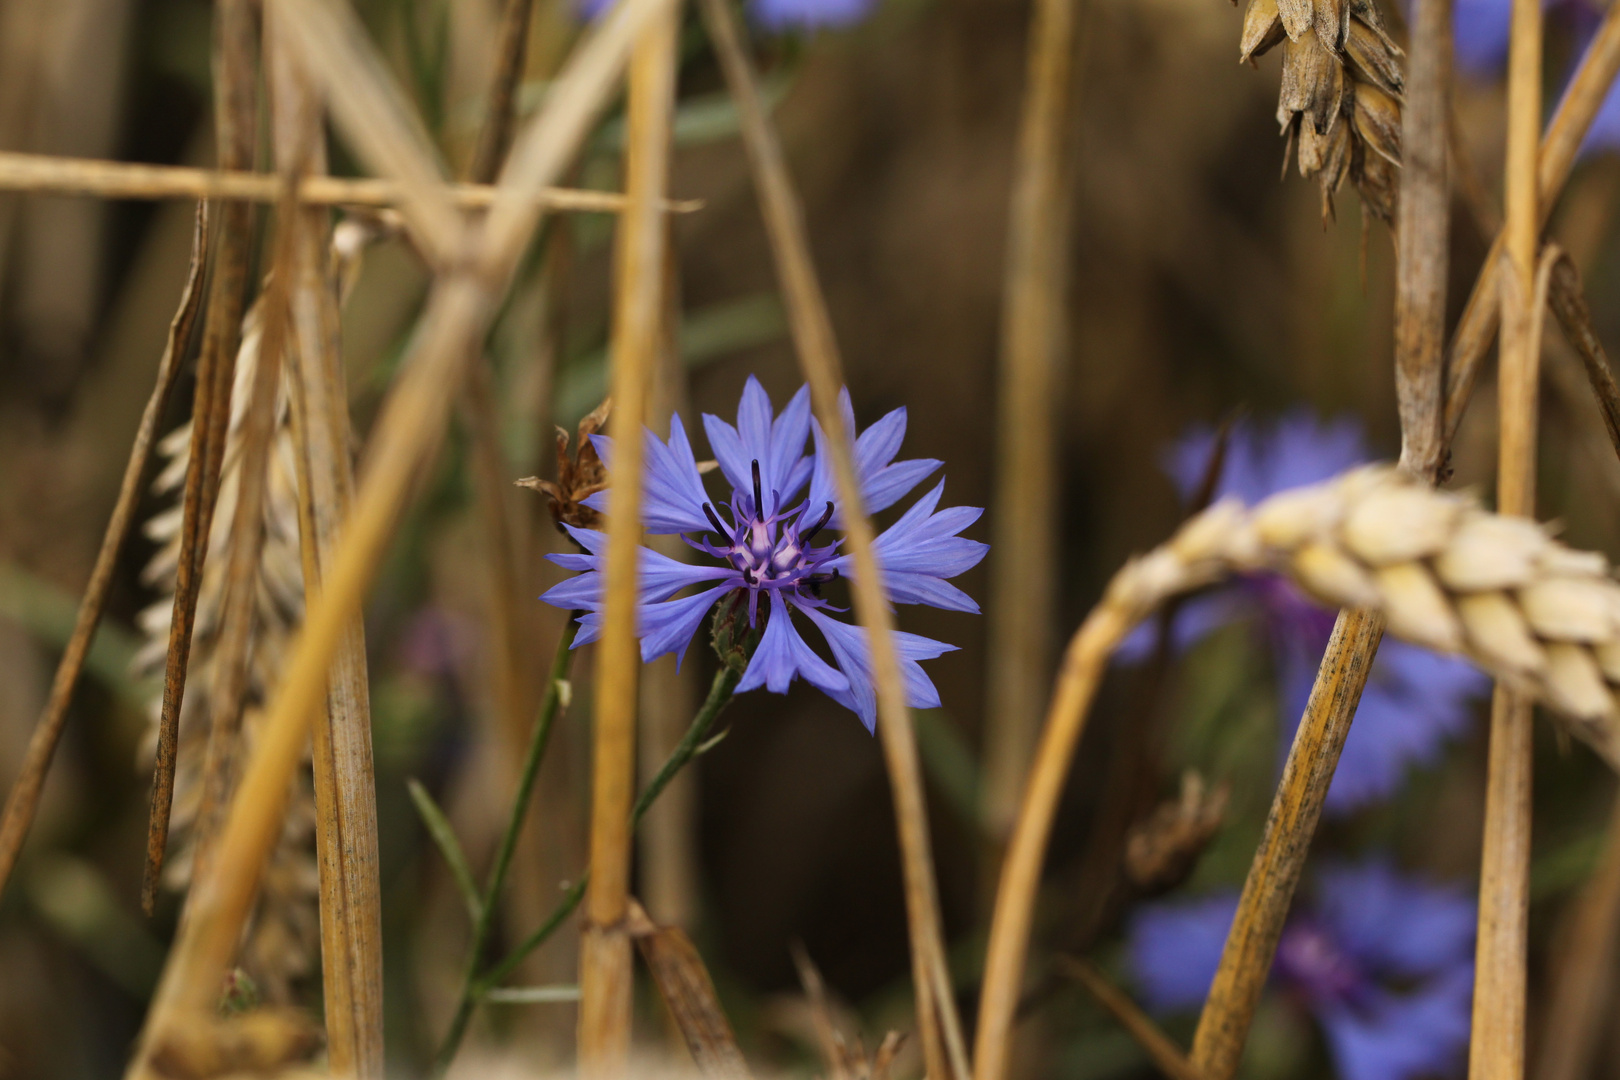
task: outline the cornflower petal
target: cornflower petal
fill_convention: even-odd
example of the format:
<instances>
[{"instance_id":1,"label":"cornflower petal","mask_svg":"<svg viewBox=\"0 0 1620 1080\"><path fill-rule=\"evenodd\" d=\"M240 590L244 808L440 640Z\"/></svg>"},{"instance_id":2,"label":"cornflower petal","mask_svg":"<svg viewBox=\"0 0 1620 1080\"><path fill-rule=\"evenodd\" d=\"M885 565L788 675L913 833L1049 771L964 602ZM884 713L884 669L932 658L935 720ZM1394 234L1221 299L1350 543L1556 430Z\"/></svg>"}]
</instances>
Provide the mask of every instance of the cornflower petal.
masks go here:
<instances>
[{"instance_id":1,"label":"cornflower petal","mask_svg":"<svg viewBox=\"0 0 1620 1080\"><path fill-rule=\"evenodd\" d=\"M1497 76L1506 60L1510 33L1511 0L1455 0L1453 10L1454 57L1458 68L1472 77L1485 78Z\"/></svg>"},{"instance_id":2,"label":"cornflower petal","mask_svg":"<svg viewBox=\"0 0 1620 1080\"><path fill-rule=\"evenodd\" d=\"M670 438L667 444L649 430L644 430L645 450L642 517L646 531L656 535L706 531L711 527L702 508L708 499L683 425L678 415L672 415L670 427ZM604 466L611 470L613 447L612 437L593 434L592 441ZM604 490L585 499L583 504L603 514L608 512L608 491Z\"/></svg>"},{"instance_id":3,"label":"cornflower petal","mask_svg":"<svg viewBox=\"0 0 1620 1080\"><path fill-rule=\"evenodd\" d=\"M1315 909L1343 946L1373 971L1402 979L1433 975L1457 968L1473 957L1477 915L1476 901L1462 888L1428 883L1399 874L1387 859L1375 858L1360 864L1323 866L1316 872Z\"/></svg>"},{"instance_id":4,"label":"cornflower petal","mask_svg":"<svg viewBox=\"0 0 1620 1080\"><path fill-rule=\"evenodd\" d=\"M739 692L764 686L773 693L786 693L793 679L800 676L829 694L848 691L849 680L814 653L792 624L790 610L779 590L770 590L770 612L762 639L737 688Z\"/></svg>"},{"instance_id":5,"label":"cornflower petal","mask_svg":"<svg viewBox=\"0 0 1620 1080\"><path fill-rule=\"evenodd\" d=\"M671 558L647 547L640 547L638 558L638 588L641 603L651 603L666 600L685 587L737 575L734 569L722 566L692 564ZM602 570L606 555L593 553L547 555L549 560L566 568L586 571L556 585L539 598L556 607L598 609L602 602ZM605 551L606 536L602 533L565 525L571 535L591 552Z\"/></svg>"},{"instance_id":6,"label":"cornflower petal","mask_svg":"<svg viewBox=\"0 0 1620 1080\"><path fill-rule=\"evenodd\" d=\"M943 464L935 459L916 459L894 462L907 426L906 409L900 408L890 412L856 438L854 459L865 511L870 514L887 509ZM840 502L826 446L826 437L819 424L813 421L812 430L816 450L809 497L810 506L818 507L832 501L836 508ZM846 389L839 396L847 430L855 432L855 421L849 396ZM844 528L841 513L835 513L831 523L834 528Z\"/></svg>"},{"instance_id":7,"label":"cornflower petal","mask_svg":"<svg viewBox=\"0 0 1620 1080\"><path fill-rule=\"evenodd\" d=\"M703 422L716 458L724 475L738 492L751 493L753 486L753 462L759 461L764 498L768 501L774 491L785 507L804 485L810 471L804 453L810 418L808 387L802 387L790 401L780 417L773 422L770 398L756 378L750 376L745 386L735 428L713 414L704 414ZM768 513L771 507L757 508Z\"/></svg>"},{"instance_id":8,"label":"cornflower petal","mask_svg":"<svg viewBox=\"0 0 1620 1080\"><path fill-rule=\"evenodd\" d=\"M703 619L721 596L742 586L741 579L734 576L731 581L688 597L657 603L643 604L638 607L638 633L641 637L642 661L647 662L669 653L676 653L678 669Z\"/></svg>"},{"instance_id":9,"label":"cornflower petal","mask_svg":"<svg viewBox=\"0 0 1620 1080\"><path fill-rule=\"evenodd\" d=\"M1470 960L1410 992L1398 995L1377 991L1360 1008L1341 1002L1317 1010L1338 1074L1345 1080L1411 1080L1416 1077L1449 1074L1461 1063L1469 1041L1473 987L1473 966Z\"/></svg>"},{"instance_id":10,"label":"cornflower petal","mask_svg":"<svg viewBox=\"0 0 1620 1080\"><path fill-rule=\"evenodd\" d=\"M848 680L848 691L830 696L858 715L869 731L875 732L876 714L876 698L867 633L864 628L839 621L813 609L804 609L804 613L821 631L834 655L835 661ZM894 640L909 707L923 709L941 707L938 691L918 662L935 658L958 647L902 631L894 631Z\"/></svg>"},{"instance_id":11,"label":"cornflower petal","mask_svg":"<svg viewBox=\"0 0 1620 1080\"><path fill-rule=\"evenodd\" d=\"M977 520L983 510L971 507L952 507L934 514L943 490L943 479L931 491L916 502L903 516L875 539L874 548L890 599L898 603L920 603L951 610L978 612L977 604L959 589L944 581L978 564L988 549L988 545L953 535ZM853 556L844 555L829 561L827 567L847 575L853 574Z\"/></svg>"},{"instance_id":12,"label":"cornflower petal","mask_svg":"<svg viewBox=\"0 0 1620 1080\"><path fill-rule=\"evenodd\" d=\"M1127 963L1147 1005L1153 1011L1172 1012L1201 1006L1213 980L1238 904L1237 892L1224 892L1194 900L1143 905L1132 916L1128 928Z\"/></svg>"}]
</instances>

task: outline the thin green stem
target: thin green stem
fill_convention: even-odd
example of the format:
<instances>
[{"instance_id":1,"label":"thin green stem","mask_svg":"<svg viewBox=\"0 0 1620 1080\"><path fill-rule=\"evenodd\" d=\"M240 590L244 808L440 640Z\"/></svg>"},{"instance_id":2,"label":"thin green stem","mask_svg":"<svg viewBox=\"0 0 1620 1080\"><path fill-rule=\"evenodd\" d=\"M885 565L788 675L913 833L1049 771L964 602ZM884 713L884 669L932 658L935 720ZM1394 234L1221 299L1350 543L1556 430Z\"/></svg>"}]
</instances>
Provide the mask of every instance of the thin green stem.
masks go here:
<instances>
[{"instance_id":1,"label":"thin green stem","mask_svg":"<svg viewBox=\"0 0 1620 1080\"><path fill-rule=\"evenodd\" d=\"M434 1063L434 1075L441 1075L446 1071L463 1036L475 1003L474 990L484 951L493 928L498 899L508 873L555 720L563 705L563 686L572 660L572 646L579 626L571 614L559 638L539 716L529 745L514 802L477 912L468 949L462 996L450 1029Z\"/></svg>"},{"instance_id":2,"label":"thin green stem","mask_svg":"<svg viewBox=\"0 0 1620 1080\"><path fill-rule=\"evenodd\" d=\"M696 756L719 714L730 700L742 675L741 667L727 664L716 673L708 696L680 742L637 800L632 813L632 825L639 825L642 818L676 774Z\"/></svg>"},{"instance_id":3,"label":"thin green stem","mask_svg":"<svg viewBox=\"0 0 1620 1080\"><path fill-rule=\"evenodd\" d=\"M588 869L571 887L544 923L515 947L511 953L480 977L477 972L481 950L489 929L490 913L499 879L492 873L491 890L486 895L481 930L476 929L459 1006L434 1061L434 1076L442 1076L453 1061L476 1006L572 915L584 896L589 879ZM721 712L732 698L746 664L734 662L725 664L715 676L708 695L682 739L638 799L632 812L632 828L638 824L672 779L705 748L705 740ZM533 768L528 768L518 798L525 801L533 780ZM550 707L556 683L555 676L546 702ZM546 715L555 715L555 707L542 716L542 725L549 725ZM503 864L498 856L496 870L504 875ZM514 814L513 823L521 820L521 814ZM531 747L531 762L538 762ZM510 855L503 839L503 854Z\"/></svg>"}]
</instances>

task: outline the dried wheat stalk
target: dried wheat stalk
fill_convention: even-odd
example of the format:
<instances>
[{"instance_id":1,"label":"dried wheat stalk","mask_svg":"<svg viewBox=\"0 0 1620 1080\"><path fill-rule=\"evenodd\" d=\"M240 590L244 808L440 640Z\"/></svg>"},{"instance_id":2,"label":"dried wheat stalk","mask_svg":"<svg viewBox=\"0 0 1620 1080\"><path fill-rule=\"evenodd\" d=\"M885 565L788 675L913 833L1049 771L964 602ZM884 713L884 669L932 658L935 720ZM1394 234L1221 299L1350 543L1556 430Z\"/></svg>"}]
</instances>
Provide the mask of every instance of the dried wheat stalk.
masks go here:
<instances>
[{"instance_id":1,"label":"dried wheat stalk","mask_svg":"<svg viewBox=\"0 0 1620 1080\"><path fill-rule=\"evenodd\" d=\"M1111 654L1131 628L1171 597L1243 573L1284 573L1325 603L1369 613L1397 636L1440 651L1465 654L1499 680L1547 704L1570 730L1620 771L1620 585L1601 554L1573 551L1532 520L1489 514L1469 495L1438 491L1389 465L1361 467L1325 483L1284 492L1250 508L1227 500L1191 519L1168 543L1123 567L1069 645L1001 877L986 960L978 1032L975 1080L1001 1080L1006 1075L1008 1043L1022 983L1036 892L1053 817L1085 719Z\"/></svg>"},{"instance_id":2,"label":"dried wheat stalk","mask_svg":"<svg viewBox=\"0 0 1620 1080\"><path fill-rule=\"evenodd\" d=\"M1279 44L1283 46L1282 76L1277 117L1287 142L1283 166L1297 145L1300 175L1318 180L1324 221L1334 217L1333 196L1348 174L1366 206L1386 223L1394 221L1401 156L1401 109L1404 91L1401 50L1388 35L1374 0L1249 0L1240 41L1240 61L1251 61Z\"/></svg>"},{"instance_id":3,"label":"dried wheat stalk","mask_svg":"<svg viewBox=\"0 0 1620 1080\"><path fill-rule=\"evenodd\" d=\"M195 821L203 795L203 769L209 735L212 693L226 589L226 556L240 485L243 428L262 335L257 307L246 319L235 374L237 385L228 431L217 512L212 519L199 596L187 693L181 711L173 817L180 855L168 861L163 882L170 890L185 891L191 879ZM267 870L264 892L242 951L242 966L272 1002L291 1001L294 983L312 970L318 941L317 872L314 856L314 811L310 779L306 771L299 776L291 810ZM242 733L250 741L267 692L277 682L287 644L302 619L304 600L301 565L294 451L283 385L276 399L277 426L269 462L264 508L264 539L256 585L257 594ZM179 549L181 517L178 495L184 479L192 432L189 421L164 439L159 449L168 463L152 485L156 493L175 502L146 522L145 534L160 547L143 572L143 582L165 594L142 612L138 620L148 642L135 661L142 675L162 672L167 648ZM156 746L159 702L153 701L152 725L143 744L143 759L149 762Z\"/></svg>"}]
</instances>

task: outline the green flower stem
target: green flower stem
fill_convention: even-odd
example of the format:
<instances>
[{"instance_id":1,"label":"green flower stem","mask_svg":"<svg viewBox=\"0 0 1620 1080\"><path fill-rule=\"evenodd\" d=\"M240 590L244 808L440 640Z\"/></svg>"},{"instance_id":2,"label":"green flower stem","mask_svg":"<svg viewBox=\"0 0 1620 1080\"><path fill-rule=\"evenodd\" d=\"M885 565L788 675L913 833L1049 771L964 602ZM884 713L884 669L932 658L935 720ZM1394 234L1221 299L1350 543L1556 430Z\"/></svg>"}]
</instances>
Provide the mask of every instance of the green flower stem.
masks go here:
<instances>
[{"instance_id":1,"label":"green flower stem","mask_svg":"<svg viewBox=\"0 0 1620 1080\"><path fill-rule=\"evenodd\" d=\"M477 972L480 954L491 925L493 901L501 879L492 873L490 892L486 893L483 918L475 930L463 992L455 1016L434 1061L434 1076L442 1076L453 1061L476 1006L572 915L584 896L589 878L588 870L571 887L545 922L514 948L511 953L480 977ZM718 717L733 696L745 665L728 663L716 674L707 697L677 747L639 797L632 812L632 826L638 824L676 774L704 750L707 737ZM505 860L511 859L508 838L515 843L515 823L521 820L521 813L515 813L495 869L504 877ZM530 763L526 765L525 784L519 792L520 805L527 800L538 758L531 747ZM542 715L542 725L549 728L549 717L556 715L554 706ZM566 651L558 654L566 672ZM537 730L537 743L545 737ZM548 706L552 705L552 697L548 694Z\"/></svg>"},{"instance_id":2,"label":"green flower stem","mask_svg":"<svg viewBox=\"0 0 1620 1080\"><path fill-rule=\"evenodd\" d=\"M539 716L529 745L514 802L478 909L469 945L462 995L449 1031L434 1062L434 1075L441 1075L446 1071L463 1036L476 1002L473 992L482 958L496 918L497 901L507 876L555 720L562 708L563 686L571 664L573 643L579 627L571 612L558 641Z\"/></svg>"}]
</instances>

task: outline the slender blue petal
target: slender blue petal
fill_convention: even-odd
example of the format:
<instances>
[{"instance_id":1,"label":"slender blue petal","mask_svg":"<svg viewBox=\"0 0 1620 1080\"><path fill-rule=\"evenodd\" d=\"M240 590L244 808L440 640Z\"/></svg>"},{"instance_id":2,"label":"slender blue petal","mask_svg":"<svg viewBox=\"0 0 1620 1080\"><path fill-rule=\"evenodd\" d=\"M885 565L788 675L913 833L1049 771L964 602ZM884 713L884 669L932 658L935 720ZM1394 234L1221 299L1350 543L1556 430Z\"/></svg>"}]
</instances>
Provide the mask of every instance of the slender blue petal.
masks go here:
<instances>
[{"instance_id":1,"label":"slender blue petal","mask_svg":"<svg viewBox=\"0 0 1620 1080\"><path fill-rule=\"evenodd\" d=\"M639 591L641 602L650 603L665 600L686 587L736 575L736 571L730 567L693 564L674 559L646 547L640 547L638 557ZM597 609L601 606L602 574L605 555L551 556L553 561L566 566L564 559L587 572L559 583L542 596L542 600L557 607ZM570 530L583 533L588 530Z\"/></svg>"},{"instance_id":2,"label":"slender blue petal","mask_svg":"<svg viewBox=\"0 0 1620 1080\"><path fill-rule=\"evenodd\" d=\"M834 655L835 661L848 680L848 691L831 695L841 704L855 712L869 730L875 732L876 714L875 687L866 632L864 628L836 620L812 608L803 611L821 631ZM903 631L894 631L894 642L907 696L907 704L913 708L940 708L939 693L917 661L933 659L957 647Z\"/></svg>"},{"instance_id":3,"label":"slender blue petal","mask_svg":"<svg viewBox=\"0 0 1620 1080\"><path fill-rule=\"evenodd\" d=\"M829 665L812 651L792 623L790 611L778 590L770 592L770 613L763 636L738 686L739 693L762 686L775 693L785 693L793 679L800 676L819 688L830 693L846 691L850 685L847 678Z\"/></svg>"},{"instance_id":4,"label":"slender blue petal","mask_svg":"<svg viewBox=\"0 0 1620 1080\"><path fill-rule=\"evenodd\" d=\"M932 459L916 459L893 462L905 432L907 420L905 408L890 412L856 438L854 458L862 492L863 508L870 514L886 509L902 498L924 479L939 468L941 463ZM831 502L837 507L840 502L826 446L826 437L818 422L812 424L812 432L816 450L809 499L813 508ZM855 432L853 411L847 390L840 394L840 405L848 431ZM831 523L834 528L844 528L841 514L835 513Z\"/></svg>"},{"instance_id":5,"label":"slender blue petal","mask_svg":"<svg viewBox=\"0 0 1620 1080\"><path fill-rule=\"evenodd\" d=\"M571 538L583 548L591 556L605 556L608 548L609 540L607 534L601 531L582 528L564 523L563 527ZM560 557L555 557L552 561L558 561L561 566Z\"/></svg>"},{"instance_id":6,"label":"slender blue petal","mask_svg":"<svg viewBox=\"0 0 1620 1080\"><path fill-rule=\"evenodd\" d=\"M668 445L649 430L644 429L644 476L642 516L645 529L654 535L708 531L710 526L702 507L708 500L683 424L678 415L671 417L671 433ZM592 442L605 466L612 469L613 441L609 436L592 435ZM585 499L583 504L601 513L608 513L610 491L604 490Z\"/></svg>"},{"instance_id":7,"label":"slender blue petal","mask_svg":"<svg viewBox=\"0 0 1620 1080\"><path fill-rule=\"evenodd\" d=\"M762 511L769 512L772 491L776 493L784 509L800 491L809 473L804 453L810 420L808 388L800 388L779 419L773 420L769 397L756 378L750 376L745 386L735 427L708 413L703 416L704 425L722 472L736 490L752 495L752 463L757 460L760 464L763 497L768 501Z\"/></svg>"},{"instance_id":8,"label":"slender blue petal","mask_svg":"<svg viewBox=\"0 0 1620 1080\"><path fill-rule=\"evenodd\" d=\"M731 580L715 587L688 597L657 603L643 604L638 607L638 633L641 637L642 660L647 662L669 653L676 653L678 668L701 622L720 597L742 585L740 577L733 576Z\"/></svg>"},{"instance_id":9,"label":"slender blue petal","mask_svg":"<svg viewBox=\"0 0 1620 1080\"><path fill-rule=\"evenodd\" d=\"M980 610L978 604L966 593L954 585L928 574L906 573L886 573L884 577L887 595L892 603L917 604L948 610L977 614Z\"/></svg>"},{"instance_id":10,"label":"slender blue petal","mask_svg":"<svg viewBox=\"0 0 1620 1080\"><path fill-rule=\"evenodd\" d=\"M920 603L953 610L978 611L977 605L960 590L944 581L978 564L988 549L988 545L952 535L974 522L983 511L970 507L952 507L934 514L943 490L943 480L915 503L904 515L875 539L874 552L883 571L888 596L896 603ZM853 555L844 555L829 561L828 567L846 575L853 574Z\"/></svg>"},{"instance_id":11,"label":"slender blue petal","mask_svg":"<svg viewBox=\"0 0 1620 1080\"><path fill-rule=\"evenodd\" d=\"M775 490L785 508L801 488L808 473L805 450L809 435L811 412L808 386L803 386L794 395L772 426L767 460L762 460L763 480L767 492ZM797 475L801 477L795 485L794 480Z\"/></svg>"},{"instance_id":12,"label":"slender blue petal","mask_svg":"<svg viewBox=\"0 0 1620 1080\"><path fill-rule=\"evenodd\" d=\"M1225 892L1194 900L1150 904L1139 907L1130 918L1127 933L1127 962L1145 1003L1153 1011L1170 1012L1196 1008L1202 1004L1210 988L1237 906L1237 893Z\"/></svg>"}]
</instances>

